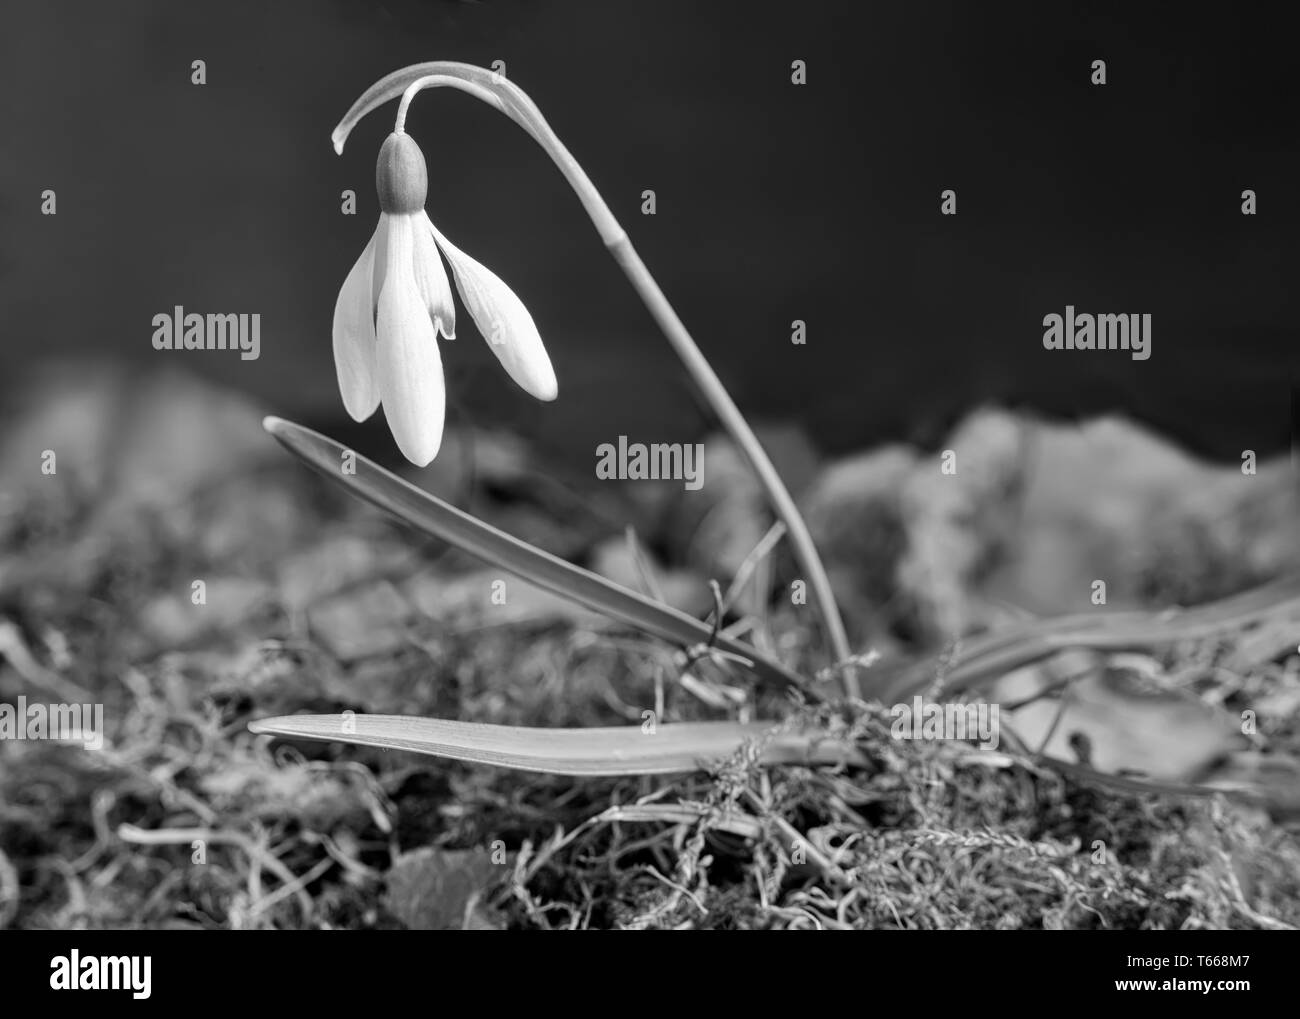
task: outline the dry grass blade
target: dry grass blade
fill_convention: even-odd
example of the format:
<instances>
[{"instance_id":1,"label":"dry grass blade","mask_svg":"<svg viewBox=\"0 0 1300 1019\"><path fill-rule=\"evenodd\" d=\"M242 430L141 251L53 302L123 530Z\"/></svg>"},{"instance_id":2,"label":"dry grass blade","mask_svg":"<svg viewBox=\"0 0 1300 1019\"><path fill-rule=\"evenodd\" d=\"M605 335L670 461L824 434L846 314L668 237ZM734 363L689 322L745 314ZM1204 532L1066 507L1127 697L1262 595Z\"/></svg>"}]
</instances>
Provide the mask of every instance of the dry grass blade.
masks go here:
<instances>
[{"instance_id":1,"label":"dry grass blade","mask_svg":"<svg viewBox=\"0 0 1300 1019\"><path fill-rule=\"evenodd\" d=\"M847 745L830 741L818 733L787 732L772 722L739 723L725 722L666 724L649 731L640 726L564 729L531 728L401 716L339 714L284 716L251 722L250 731L287 738L323 740L406 751L528 771L585 776L609 776L676 773L698 770L733 754L748 741L758 741L759 759L764 764L841 764L856 761L858 751Z\"/></svg>"},{"instance_id":2,"label":"dry grass blade","mask_svg":"<svg viewBox=\"0 0 1300 1019\"><path fill-rule=\"evenodd\" d=\"M764 536L745 558L735 575L723 600L724 608L729 609L733 606L761 563L766 561L771 552L786 534L788 530L782 522L778 521L769 528Z\"/></svg>"},{"instance_id":3,"label":"dry grass blade","mask_svg":"<svg viewBox=\"0 0 1300 1019\"><path fill-rule=\"evenodd\" d=\"M639 578L648 596L658 603L666 604L666 599L653 567L649 561L633 526L628 525L625 530L625 536L630 556L636 569Z\"/></svg>"},{"instance_id":4,"label":"dry grass blade","mask_svg":"<svg viewBox=\"0 0 1300 1019\"><path fill-rule=\"evenodd\" d=\"M294 455L352 492L429 535L448 542L535 585L624 624L685 648L709 642L712 628L676 609L656 602L550 554L482 522L410 484L355 453L355 474L342 472L343 454L351 452L323 435L283 419L268 416L263 426ZM719 633L712 646L749 661L756 675L777 688L800 688L810 700L821 698L801 676L747 644Z\"/></svg>"},{"instance_id":5,"label":"dry grass blade","mask_svg":"<svg viewBox=\"0 0 1300 1019\"><path fill-rule=\"evenodd\" d=\"M601 822L691 824L704 820L708 821L711 828L746 838L760 838L763 832L762 821L750 815L741 813L723 814L707 804L685 803L654 803L610 807L596 818Z\"/></svg>"}]
</instances>

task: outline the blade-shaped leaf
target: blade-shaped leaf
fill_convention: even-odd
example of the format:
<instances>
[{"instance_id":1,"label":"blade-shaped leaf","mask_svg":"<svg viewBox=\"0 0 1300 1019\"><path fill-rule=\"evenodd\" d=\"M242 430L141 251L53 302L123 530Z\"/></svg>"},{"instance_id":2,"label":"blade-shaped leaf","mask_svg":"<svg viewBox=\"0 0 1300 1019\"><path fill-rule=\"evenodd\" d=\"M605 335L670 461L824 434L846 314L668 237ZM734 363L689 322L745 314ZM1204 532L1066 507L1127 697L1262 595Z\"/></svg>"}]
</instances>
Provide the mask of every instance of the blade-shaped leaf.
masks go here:
<instances>
[{"instance_id":1,"label":"blade-shaped leaf","mask_svg":"<svg viewBox=\"0 0 1300 1019\"><path fill-rule=\"evenodd\" d=\"M659 725L652 734L639 726L553 729L508 726L406 716L333 714L282 716L249 722L250 732L284 738L330 741L395 750L528 771L589 777L683 773L701 769L736 752L747 740L758 740L758 761L764 765L794 764L863 766L866 760L857 748L814 731L780 731L778 723L707 722ZM1042 754L1035 763L1081 780L1128 792L1202 796L1235 792L1229 789L1110 774Z\"/></svg>"},{"instance_id":2,"label":"blade-shaped leaf","mask_svg":"<svg viewBox=\"0 0 1300 1019\"><path fill-rule=\"evenodd\" d=\"M948 664L942 691L946 697L1065 650L1134 651L1168 645L1180 640L1201 639L1240 630L1266 620L1293 616L1300 620L1300 576L1291 576L1215 602L1181 611L1089 613L1037 620L963 642L958 654ZM876 695L886 704L930 686L940 665L938 655L902 666L886 662L876 667Z\"/></svg>"},{"instance_id":3,"label":"blade-shaped leaf","mask_svg":"<svg viewBox=\"0 0 1300 1019\"><path fill-rule=\"evenodd\" d=\"M355 454L355 474L341 471L345 447L318 433L278 417L265 418L264 427L286 448L314 468L366 500L429 535L448 542L527 581L617 621L685 648L710 641L711 629L698 620L674 608L656 602L535 547L489 525L410 484L363 457ZM756 675L771 685L801 689L810 700L822 699L805 679L749 645L720 633L713 642L720 649L750 661Z\"/></svg>"},{"instance_id":4,"label":"blade-shaped leaf","mask_svg":"<svg viewBox=\"0 0 1300 1019\"><path fill-rule=\"evenodd\" d=\"M581 776L609 776L693 772L732 754L748 740L758 740L760 761L765 764L840 764L861 760L853 746L829 740L816 732L784 731L777 722L724 722L662 724L649 731L640 726L568 729L529 728L406 716L340 714L283 716L250 722L251 732L288 738L324 740L412 752L522 770Z\"/></svg>"}]
</instances>

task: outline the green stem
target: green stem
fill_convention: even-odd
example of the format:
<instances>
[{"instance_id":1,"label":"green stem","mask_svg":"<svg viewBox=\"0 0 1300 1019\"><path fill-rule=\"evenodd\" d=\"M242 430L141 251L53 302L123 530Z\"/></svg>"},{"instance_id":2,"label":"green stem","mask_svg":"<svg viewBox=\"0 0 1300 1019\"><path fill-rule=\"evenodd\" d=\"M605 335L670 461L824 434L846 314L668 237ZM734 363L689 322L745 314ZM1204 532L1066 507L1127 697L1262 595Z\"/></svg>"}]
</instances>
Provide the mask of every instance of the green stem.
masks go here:
<instances>
[{"instance_id":1,"label":"green stem","mask_svg":"<svg viewBox=\"0 0 1300 1019\"><path fill-rule=\"evenodd\" d=\"M857 677L844 627L827 575L806 525L786 487L754 433L632 245L628 237L587 175L553 132L530 97L503 76L481 67L453 62L437 61L414 65L394 72L373 85L357 100L331 135L336 152L341 153L348 134L363 116L389 100L402 96L401 120L413 95L422 88L444 86L462 90L493 106L519 124L549 154L579 198L605 244L755 472L777 514L787 528L796 561L807 578L848 696L859 696Z\"/></svg>"}]
</instances>

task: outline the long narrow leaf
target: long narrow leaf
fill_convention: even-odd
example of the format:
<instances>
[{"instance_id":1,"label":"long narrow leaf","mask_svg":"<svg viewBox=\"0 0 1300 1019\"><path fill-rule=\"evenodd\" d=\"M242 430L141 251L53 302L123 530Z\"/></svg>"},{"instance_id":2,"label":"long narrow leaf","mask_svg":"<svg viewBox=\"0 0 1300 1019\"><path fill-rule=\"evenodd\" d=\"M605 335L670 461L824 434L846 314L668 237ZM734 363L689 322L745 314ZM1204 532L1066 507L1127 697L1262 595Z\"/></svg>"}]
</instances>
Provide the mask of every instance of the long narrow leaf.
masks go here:
<instances>
[{"instance_id":1,"label":"long narrow leaf","mask_svg":"<svg viewBox=\"0 0 1300 1019\"><path fill-rule=\"evenodd\" d=\"M336 442L316 432L280 418L268 417L263 422L267 431L304 462L366 500L429 535L448 542L535 585L624 624L683 647L707 643L712 630L698 620L670 606L657 603L637 593L565 561L474 518L401 479L356 453L354 474L342 472L343 454L350 452ZM720 633L713 643L720 649L750 661L755 674L771 685L801 689L811 701L821 698L805 679L751 646Z\"/></svg>"},{"instance_id":2,"label":"long narrow leaf","mask_svg":"<svg viewBox=\"0 0 1300 1019\"><path fill-rule=\"evenodd\" d=\"M699 770L736 752L747 740L758 740L760 764L864 765L862 754L850 745L814 732L781 732L770 722L748 723L723 722L663 724L652 734L638 726L568 729L542 729L403 716L334 714L282 716L249 722L250 732L284 738L340 742L528 771L590 777L681 773ZM1078 779L1122 791L1200 796L1234 792L1219 788L1110 774L1044 755L1037 763Z\"/></svg>"},{"instance_id":3,"label":"long narrow leaf","mask_svg":"<svg viewBox=\"0 0 1300 1019\"><path fill-rule=\"evenodd\" d=\"M759 740L759 760L765 764L842 764L860 760L857 750L814 733L787 732L772 722L739 723L723 722L663 724L650 731L638 726L556 729L518 727L404 716L335 714L282 716L249 723L251 732L288 738L322 740L413 752L446 758L531 771L584 776L610 776L672 773L698 770L731 755L748 740Z\"/></svg>"},{"instance_id":4,"label":"long narrow leaf","mask_svg":"<svg viewBox=\"0 0 1300 1019\"><path fill-rule=\"evenodd\" d=\"M1300 617L1300 576L1291 576L1219 601L1186 610L1146 612L1086 613L1039 620L966 641L945 672L944 695L957 693L1064 650L1079 649L1111 652L1145 650L1189 639L1200 639L1234 632L1271 618ZM934 679L940 662L937 656L902 666L892 663L877 665L877 695L885 704L926 688Z\"/></svg>"}]
</instances>

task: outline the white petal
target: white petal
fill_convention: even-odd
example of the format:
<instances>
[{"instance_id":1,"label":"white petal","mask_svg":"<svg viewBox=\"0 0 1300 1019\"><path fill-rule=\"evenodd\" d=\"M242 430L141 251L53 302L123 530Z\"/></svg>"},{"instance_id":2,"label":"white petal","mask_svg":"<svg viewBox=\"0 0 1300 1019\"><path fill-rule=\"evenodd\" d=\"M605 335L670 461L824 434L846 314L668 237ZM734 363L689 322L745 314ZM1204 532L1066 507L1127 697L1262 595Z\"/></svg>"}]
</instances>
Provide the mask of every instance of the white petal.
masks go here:
<instances>
[{"instance_id":1,"label":"white petal","mask_svg":"<svg viewBox=\"0 0 1300 1019\"><path fill-rule=\"evenodd\" d=\"M375 377L375 356L376 338L373 307L371 297L373 264L376 246L383 220L352 268L340 289L334 312L332 336L339 387L345 408L353 420L362 421L374 414L381 400Z\"/></svg>"},{"instance_id":2,"label":"white petal","mask_svg":"<svg viewBox=\"0 0 1300 1019\"><path fill-rule=\"evenodd\" d=\"M378 304L377 335L377 377L386 418L399 448L409 461L424 467L435 457L441 445L445 412L445 387L436 333L417 283L414 268L414 233L420 226L413 215L390 215L387 242L387 269Z\"/></svg>"},{"instance_id":3,"label":"white petal","mask_svg":"<svg viewBox=\"0 0 1300 1019\"><path fill-rule=\"evenodd\" d=\"M388 238L390 223L390 215L386 213L381 213L380 220L375 236L375 249L374 266L372 272L371 297L372 318L377 316L378 301L386 275L388 255Z\"/></svg>"},{"instance_id":4,"label":"white petal","mask_svg":"<svg viewBox=\"0 0 1300 1019\"><path fill-rule=\"evenodd\" d=\"M456 248L429 221L429 226L452 268L458 291L474 322L509 375L527 392L541 400L554 400L559 389L552 366L534 322L521 300L492 272Z\"/></svg>"},{"instance_id":5,"label":"white petal","mask_svg":"<svg viewBox=\"0 0 1300 1019\"><path fill-rule=\"evenodd\" d=\"M451 286L433 238L431 225L422 211L414 229L414 270L417 284L435 326L447 339L455 339L455 314Z\"/></svg>"}]
</instances>

